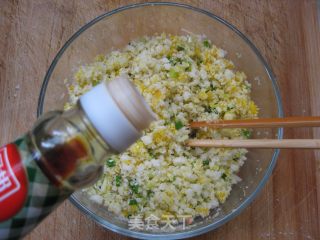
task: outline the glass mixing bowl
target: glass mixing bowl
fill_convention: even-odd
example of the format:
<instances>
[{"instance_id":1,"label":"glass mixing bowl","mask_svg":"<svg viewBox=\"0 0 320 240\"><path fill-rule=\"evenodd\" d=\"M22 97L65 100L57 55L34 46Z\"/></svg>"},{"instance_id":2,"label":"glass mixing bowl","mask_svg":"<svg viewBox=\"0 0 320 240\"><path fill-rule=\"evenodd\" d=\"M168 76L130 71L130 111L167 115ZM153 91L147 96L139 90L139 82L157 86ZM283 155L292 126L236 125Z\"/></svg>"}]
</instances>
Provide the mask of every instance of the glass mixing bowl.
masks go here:
<instances>
[{"instance_id":1,"label":"glass mixing bowl","mask_svg":"<svg viewBox=\"0 0 320 240\"><path fill-rule=\"evenodd\" d=\"M97 55L104 54L116 49L121 49L131 41L145 35L152 35L156 33L169 33L179 35L189 32L197 34L204 34L216 45L228 51L227 58L232 60L237 68L242 70L248 75L248 80L252 85L252 98L260 109L259 117L283 117L281 101L278 87L274 77L269 67L255 46L242 33L229 23L209 12L186 5L174 3L142 3L123 7L101 15L85 25L66 42L53 61L45 77L40 94L38 108L38 116L47 111L57 109L62 109L64 104L68 99L67 89L64 83L64 79L71 79L76 69L81 65L92 62ZM85 193L78 191L71 196L71 202L83 212L105 228L132 237L147 239L177 239L189 237L201 234L217 228L239 214L258 194L270 176L275 165L279 150L261 149L249 150L248 159L240 171L239 176L244 180L234 186L231 194L220 208L213 210L207 218L197 218L192 225L184 229L180 226L173 232L160 231L154 232L130 230L127 223L109 211L103 206L91 201ZM253 138L282 138L282 129L262 129L253 133Z\"/></svg>"}]
</instances>

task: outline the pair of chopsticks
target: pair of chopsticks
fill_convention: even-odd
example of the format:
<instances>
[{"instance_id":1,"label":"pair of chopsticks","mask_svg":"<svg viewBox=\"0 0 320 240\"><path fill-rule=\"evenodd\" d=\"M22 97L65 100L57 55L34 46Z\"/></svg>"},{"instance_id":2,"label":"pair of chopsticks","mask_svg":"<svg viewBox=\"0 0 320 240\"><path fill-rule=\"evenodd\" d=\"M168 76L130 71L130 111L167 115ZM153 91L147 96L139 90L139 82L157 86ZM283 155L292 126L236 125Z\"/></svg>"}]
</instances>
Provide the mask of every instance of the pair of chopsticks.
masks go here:
<instances>
[{"instance_id":1,"label":"pair of chopsticks","mask_svg":"<svg viewBox=\"0 0 320 240\"><path fill-rule=\"evenodd\" d=\"M304 148L313 149L320 148L320 139L252 139L244 140L240 139L228 140L197 139L196 139L191 139L187 141L187 145L194 147L225 147L248 148ZM267 128L290 127L320 127L320 117L289 117L285 118L254 119L236 120L220 120L212 122L192 122L189 127L195 129L205 127L216 129L221 128Z\"/></svg>"}]
</instances>

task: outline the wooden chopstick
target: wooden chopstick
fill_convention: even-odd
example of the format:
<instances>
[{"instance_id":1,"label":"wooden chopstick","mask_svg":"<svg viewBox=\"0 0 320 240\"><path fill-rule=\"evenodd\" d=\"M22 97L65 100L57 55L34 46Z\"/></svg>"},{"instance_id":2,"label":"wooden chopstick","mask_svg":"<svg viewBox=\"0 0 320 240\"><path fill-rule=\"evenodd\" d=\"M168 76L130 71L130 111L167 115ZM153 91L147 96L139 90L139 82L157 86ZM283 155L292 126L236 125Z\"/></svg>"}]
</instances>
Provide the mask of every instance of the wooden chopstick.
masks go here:
<instances>
[{"instance_id":1,"label":"wooden chopstick","mask_svg":"<svg viewBox=\"0 0 320 240\"><path fill-rule=\"evenodd\" d=\"M275 118L255 119L233 120L220 120L209 122L202 121L198 122L190 122L190 128L199 128L203 127L216 128L264 128L287 127L320 127L320 116L309 116L307 117L297 117Z\"/></svg>"},{"instance_id":2,"label":"wooden chopstick","mask_svg":"<svg viewBox=\"0 0 320 240\"><path fill-rule=\"evenodd\" d=\"M227 147L234 148L296 148L315 149L320 148L320 139L252 139L244 140L240 139L226 140L198 139L191 139L187 141L187 145L193 147L218 147L223 148ZM293 117L279 118L255 119L233 120L220 120L209 122L202 121L200 122L190 122L190 128L199 128L203 127L216 128L265 128L288 127L320 127L320 117L318 116L313 117L309 116L307 117Z\"/></svg>"},{"instance_id":3,"label":"wooden chopstick","mask_svg":"<svg viewBox=\"0 0 320 240\"><path fill-rule=\"evenodd\" d=\"M193 147L205 147L234 148L291 148L296 148L315 149L320 148L320 139L285 139L281 140L275 139L265 139L233 140L222 140L200 139L191 139L187 141L187 145Z\"/></svg>"}]
</instances>

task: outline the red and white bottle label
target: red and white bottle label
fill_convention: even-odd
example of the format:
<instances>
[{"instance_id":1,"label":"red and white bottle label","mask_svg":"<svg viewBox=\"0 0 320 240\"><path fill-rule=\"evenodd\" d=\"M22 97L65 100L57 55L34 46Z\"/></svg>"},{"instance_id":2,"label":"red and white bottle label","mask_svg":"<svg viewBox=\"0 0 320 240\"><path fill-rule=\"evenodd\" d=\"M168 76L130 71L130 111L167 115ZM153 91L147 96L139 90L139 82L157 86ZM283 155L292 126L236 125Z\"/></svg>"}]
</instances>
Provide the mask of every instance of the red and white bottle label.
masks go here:
<instances>
[{"instance_id":1,"label":"red and white bottle label","mask_svg":"<svg viewBox=\"0 0 320 240\"><path fill-rule=\"evenodd\" d=\"M19 152L17 148L14 144L8 144L0 149L0 222L8 219L15 215L23 206L27 196L28 186L28 182L25 171Z\"/></svg>"}]
</instances>

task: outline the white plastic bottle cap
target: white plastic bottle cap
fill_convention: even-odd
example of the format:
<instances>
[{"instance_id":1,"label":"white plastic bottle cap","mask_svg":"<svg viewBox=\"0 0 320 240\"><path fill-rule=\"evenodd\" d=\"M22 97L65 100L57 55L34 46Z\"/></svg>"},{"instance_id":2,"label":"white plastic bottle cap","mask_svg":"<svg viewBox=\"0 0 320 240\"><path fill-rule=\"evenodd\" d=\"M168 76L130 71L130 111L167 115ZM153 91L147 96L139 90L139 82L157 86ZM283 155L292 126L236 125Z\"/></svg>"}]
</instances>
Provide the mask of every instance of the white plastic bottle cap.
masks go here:
<instances>
[{"instance_id":1,"label":"white plastic bottle cap","mask_svg":"<svg viewBox=\"0 0 320 240\"><path fill-rule=\"evenodd\" d=\"M80 98L80 105L95 128L111 148L119 152L121 152L125 150L138 139L141 137L141 131L145 129L156 119L154 114L146 103L144 99L127 78L123 77L119 77L106 84L102 83L96 86L82 96Z\"/></svg>"}]
</instances>

